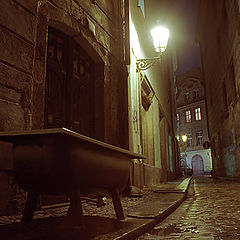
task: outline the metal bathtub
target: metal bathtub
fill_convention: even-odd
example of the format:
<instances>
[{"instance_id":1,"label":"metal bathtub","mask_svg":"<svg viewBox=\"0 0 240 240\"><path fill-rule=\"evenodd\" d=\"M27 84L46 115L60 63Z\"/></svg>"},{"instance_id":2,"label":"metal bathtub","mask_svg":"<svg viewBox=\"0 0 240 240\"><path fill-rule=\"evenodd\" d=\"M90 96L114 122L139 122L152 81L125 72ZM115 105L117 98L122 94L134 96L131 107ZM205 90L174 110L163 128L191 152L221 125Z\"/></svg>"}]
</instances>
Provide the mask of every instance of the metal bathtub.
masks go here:
<instances>
[{"instance_id":1,"label":"metal bathtub","mask_svg":"<svg viewBox=\"0 0 240 240\"><path fill-rule=\"evenodd\" d=\"M71 209L74 219L75 225L82 225L81 195L93 194L97 195L103 192L107 192L111 194L117 218L124 219L124 215L121 204L119 193L128 185L131 163L131 159L144 158L144 156L102 142L82 135L69 130L65 128L51 129L33 130L14 132L2 132L0 135L0 140L11 142L13 143L13 150L14 174L17 182L24 190L28 192L28 196L22 220L27 222L33 218L35 207L37 202L38 194L51 194L55 195L62 194L68 194L72 196L71 200Z\"/></svg>"}]
</instances>

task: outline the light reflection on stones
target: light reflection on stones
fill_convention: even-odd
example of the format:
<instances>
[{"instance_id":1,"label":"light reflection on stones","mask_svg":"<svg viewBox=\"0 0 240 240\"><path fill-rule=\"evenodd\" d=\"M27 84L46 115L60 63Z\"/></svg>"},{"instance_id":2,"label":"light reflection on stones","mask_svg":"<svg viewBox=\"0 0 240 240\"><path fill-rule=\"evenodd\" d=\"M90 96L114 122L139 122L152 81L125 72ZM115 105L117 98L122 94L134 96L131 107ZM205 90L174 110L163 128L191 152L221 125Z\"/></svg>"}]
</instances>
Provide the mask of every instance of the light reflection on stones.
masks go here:
<instances>
[{"instance_id":1,"label":"light reflection on stones","mask_svg":"<svg viewBox=\"0 0 240 240\"><path fill-rule=\"evenodd\" d=\"M194 183L190 188L188 199L171 215L147 234L153 239L185 239L183 240L192 239L204 240L207 239L217 240L223 239L232 240L240 239L240 220L239 216L240 196L240 183L218 180L204 176L195 178ZM140 240L146 240L145 234L137 239Z\"/></svg>"}]
</instances>

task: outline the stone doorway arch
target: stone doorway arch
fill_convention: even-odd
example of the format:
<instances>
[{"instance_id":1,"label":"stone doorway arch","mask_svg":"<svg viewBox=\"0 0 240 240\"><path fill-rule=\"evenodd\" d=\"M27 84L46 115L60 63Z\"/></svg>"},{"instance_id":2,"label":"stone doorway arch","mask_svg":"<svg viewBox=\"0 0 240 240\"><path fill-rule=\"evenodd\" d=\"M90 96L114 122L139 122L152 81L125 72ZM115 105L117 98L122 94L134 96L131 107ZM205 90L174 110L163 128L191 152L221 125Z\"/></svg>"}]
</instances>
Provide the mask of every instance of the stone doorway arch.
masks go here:
<instances>
[{"instance_id":1,"label":"stone doorway arch","mask_svg":"<svg viewBox=\"0 0 240 240\"><path fill-rule=\"evenodd\" d=\"M32 113L31 128L36 129L61 127L64 126L83 134L103 141L105 136L104 101L104 72L106 53L102 47L93 36L91 31L86 26L87 14L83 11L77 20L72 12L67 12L63 8L59 8L47 1L39 1L37 13L36 40L33 74L32 103ZM55 49L53 49L54 56L56 61L49 61L49 46L49 36L52 32L51 29L55 29L59 33L55 43ZM71 40L71 45L76 51L71 52L72 61L64 59L63 52L68 52L68 49L64 43L63 39ZM91 81L83 81L89 79L81 67L80 75L77 67L81 66L74 61L82 56L85 61L84 67L90 75ZM77 86L70 89L75 89L74 94L69 93L70 86L77 82ZM50 100L54 95L55 103L45 101L47 96ZM71 62L73 67L67 73L66 66L69 70ZM54 81L49 81L50 74ZM60 84L55 85L58 78ZM51 107L50 112L45 106ZM81 99L77 98L81 92ZM84 106L83 102L89 103ZM87 61L91 67L87 66ZM80 82L76 80L80 77ZM81 111L76 111L76 109L81 109ZM62 46L64 51L61 53ZM52 45L54 47L54 40ZM74 59L77 54L78 56Z\"/></svg>"},{"instance_id":2,"label":"stone doorway arch","mask_svg":"<svg viewBox=\"0 0 240 240\"><path fill-rule=\"evenodd\" d=\"M204 173L204 168L203 159L201 155L197 154L198 155L194 155L192 158L191 162L193 173L193 175L203 175Z\"/></svg>"}]
</instances>

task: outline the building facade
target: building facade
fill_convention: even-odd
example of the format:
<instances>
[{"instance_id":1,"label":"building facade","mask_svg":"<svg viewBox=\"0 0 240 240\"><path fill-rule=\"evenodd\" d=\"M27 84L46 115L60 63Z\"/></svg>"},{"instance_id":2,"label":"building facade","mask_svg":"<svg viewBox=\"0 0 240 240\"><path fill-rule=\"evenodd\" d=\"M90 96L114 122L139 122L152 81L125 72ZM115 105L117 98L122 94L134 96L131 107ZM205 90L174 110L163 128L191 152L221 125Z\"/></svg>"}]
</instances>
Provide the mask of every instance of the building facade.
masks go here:
<instances>
[{"instance_id":1,"label":"building facade","mask_svg":"<svg viewBox=\"0 0 240 240\"><path fill-rule=\"evenodd\" d=\"M239 99L240 89L240 36L239 31L240 27L239 0L234 0L206 1L202 0L200 3L198 25L198 39L201 51L203 70L203 76L206 93L206 98L209 126L209 133L210 137L213 161L213 173L217 176L240 177L240 103Z\"/></svg>"},{"instance_id":2,"label":"building facade","mask_svg":"<svg viewBox=\"0 0 240 240\"><path fill-rule=\"evenodd\" d=\"M130 0L130 45L129 88L129 114L130 148L136 152L143 153L147 158L143 162L136 160L133 167L134 177L134 185L141 187L145 185L151 186L167 180L176 177L178 173L178 163L175 133L175 115L174 84L175 84L174 73L176 66L174 46L174 42L170 38L168 46L163 55L161 62L144 71L137 69L137 60L146 58L157 57L150 33L151 29L157 25L162 25L171 28L171 22L167 15L171 16L172 6L172 1L157 1L153 0L143 1L138 1Z\"/></svg>"},{"instance_id":3,"label":"building facade","mask_svg":"<svg viewBox=\"0 0 240 240\"><path fill-rule=\"evenodd\" d=\"M205 103L205 99L203 83L202 74L200 67L194 67L187 72L177 76L177 94L176 98L177 106L177 134L179 138L179 141L181 153L181 164L182 168L189 168L193 170L193 174L198 175L205 174L210 172L212 168L211 159L211 153L210 149L203 149L203 143L209 140L208 136L207 119ZM185 134L187 138L186 142L183 142L182 138Z\"/></svg>"}]
</instances>

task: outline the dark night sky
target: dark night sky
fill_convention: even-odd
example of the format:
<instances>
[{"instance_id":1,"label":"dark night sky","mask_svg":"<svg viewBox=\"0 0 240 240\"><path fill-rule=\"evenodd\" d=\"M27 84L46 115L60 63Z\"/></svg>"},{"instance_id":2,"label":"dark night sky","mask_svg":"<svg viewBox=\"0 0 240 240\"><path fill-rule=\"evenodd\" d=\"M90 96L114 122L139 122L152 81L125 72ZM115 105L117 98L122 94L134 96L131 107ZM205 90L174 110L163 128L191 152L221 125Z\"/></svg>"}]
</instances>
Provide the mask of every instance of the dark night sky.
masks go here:
<instances>
[{"instance_id":1,"label":"dark night sky","mask_svg":"<svg viewBox=\"0 0 240 240\"><path fill-rule=\"evenodd\" d=\"M201 64L199 48L195 42L196 36L196 30L197 20L198 8L199 0L175 0L176 22L174 38L175 36L177 40L178 69L176 73L177 75L185 72L189 70L194 66L200 66Z\"/></svg>"}]
</instances>

